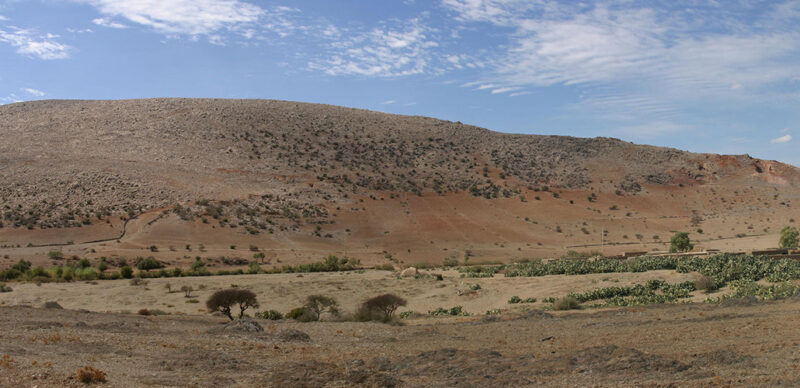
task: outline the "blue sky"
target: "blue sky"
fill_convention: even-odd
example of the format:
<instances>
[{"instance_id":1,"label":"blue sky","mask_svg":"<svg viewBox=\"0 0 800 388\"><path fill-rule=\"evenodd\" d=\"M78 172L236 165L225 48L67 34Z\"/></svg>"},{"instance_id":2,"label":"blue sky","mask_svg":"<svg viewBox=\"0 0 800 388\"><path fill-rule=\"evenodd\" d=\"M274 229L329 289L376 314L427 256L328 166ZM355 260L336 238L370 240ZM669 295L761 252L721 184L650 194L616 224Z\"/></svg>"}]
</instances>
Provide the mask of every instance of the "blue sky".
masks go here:
<instances>
[{"instance_id":1,"label":"blue sky","mask_svg":"<svg viewBox=\"0 0 800 388\"><path fill-rule=\"evenodd\" d=\"M390 1L320 0L270 1L242 0L0 0L0 104L37 99L104 99L164 97L269 98L334 104L402 114L423 115L467 123L505 132L615 137L634 142L675 147L699 152L738 153L800 165L800 153L796 152L800 123L800 0L772 1L604 1L592 2L533 0L423 0Z\"/></svg>"}]
</instances>

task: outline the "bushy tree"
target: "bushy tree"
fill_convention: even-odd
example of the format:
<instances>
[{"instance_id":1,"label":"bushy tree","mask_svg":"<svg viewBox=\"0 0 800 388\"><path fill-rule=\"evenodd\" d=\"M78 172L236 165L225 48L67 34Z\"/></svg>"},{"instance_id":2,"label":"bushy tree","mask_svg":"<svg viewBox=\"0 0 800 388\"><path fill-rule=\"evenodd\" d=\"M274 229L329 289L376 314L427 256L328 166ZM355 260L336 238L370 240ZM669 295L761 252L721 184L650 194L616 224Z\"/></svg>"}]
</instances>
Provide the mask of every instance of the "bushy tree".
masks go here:
<instances>
[{"instance_id":1,"label":"bushy tree","mask_svg":"<svg viewBox=\"0 0 800 388\"><path fill-rule=\"evenodd\" d=\"M333 315L338 315L339 312L338 307L338 303L335 299L321 295L311 295L306 298L306 301L303 307L309 311L312 315L313 320L317 321L323 313L327 312Z\"/></svg>"},{"instance_id":2,"label":"bushy tree","mask_svg":"<svg viewBox=\"0 0 800 388\"><path fill-rule=\"evenodd\" d=\"M369 299L361 305L357 314L359 320L367 321L368 320L380 320L384 322L388 322L391 321L394 313L399 307L406 306L407 302L405 299L396 295L387 293Z\"/></svg>"},{"instance_id":3,"label":"bushy tree","mask_svg":"<svg viewBox=\"0 0 800 388\"><path fill-rule=\"evenodd\" d=\"M160 262L152 257L147 257L139 262L137 265L138 269L147 271L153 269L157 269L162 268L165 266Z\"/></svg>"},{"instance_id":4,"label":"bushy tree","mask_svg":"<svg viewBox=\"0 0 800 388\"><path fill-rule=\"evenodd\" d=\"M11 269L18 271L22 273L27 272L25 271L31 270L30 269L32 265L30 261L28 261L20 259L18 262L13 265L12 265Z\"/></svg>"},{"instance_id":5,"label":"bushy tree","mask_svg":"<svg viewBox=\"0 0 800 388\"><path fill-rule=\"evenodd\" d=\"M259 305L255 294L250 290L235 288L221 290L214 293L207 301L206 306L209 312L220 312L232 320L234 319L232 315L232 309L235 305L239 306L240 312L238 317L241 319L244 315L245 310L251 307L258 307Z\"/></svg>"},{"instance_id":6,"label":"bushy tree","mask_svg":"<svg viewBox=\"0 0 800 388\"><path fill-rule=\"evenodd\" d=\"M691 251L694 247L690 240L688 232L677 232L671 237L670 244L670 252L684 252Z\"/></svg>"},{"instance_id":7,"label":"bushy tree","mask_svg":"<svg viewBox=\"0 0 800 388\"><path fill-rule=\"evenodd\" d=\"M779 240L779 244L781 248L786 248L793 249L798 247L798 238L800 234L796 228L792 226L785 226L781 231Z\"/></svg>"},{"instance_id":8,"label":"bushy tree","mask_svg":"<svg viewBox=\"0 0 800 388\"><path fill-rule=\"evenodd\" d=\"M129 266L123 266L120 270L120 274L122 278L129 279L133 277L133 269Z\"/></svg>"}]
</instances>

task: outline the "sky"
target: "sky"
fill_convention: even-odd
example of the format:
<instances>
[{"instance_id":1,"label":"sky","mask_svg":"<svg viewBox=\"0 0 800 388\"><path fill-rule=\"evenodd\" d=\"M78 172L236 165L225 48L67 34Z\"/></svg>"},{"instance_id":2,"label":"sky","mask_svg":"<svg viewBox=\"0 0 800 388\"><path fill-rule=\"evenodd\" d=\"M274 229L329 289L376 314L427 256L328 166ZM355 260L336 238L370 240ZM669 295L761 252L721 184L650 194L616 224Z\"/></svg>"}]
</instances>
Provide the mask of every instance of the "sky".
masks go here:
<instances>
[{"instance_id":1,"label":"sky","mask_svg":"<svg viewBox=\"0 0 800 388\"><path fill-rule=\"evenodd\" d=\"M168 97L261 98L332 104L409 115L421 115L476 125L501 132L619 138L637 143L674 147L690 151L748 155L800 165L800 49L800 0L673 0L563 1L539 0L298 0L288 1L224 0L0 0L0 104L41 99L115 99Z\"/></svg>"}]
</instances>

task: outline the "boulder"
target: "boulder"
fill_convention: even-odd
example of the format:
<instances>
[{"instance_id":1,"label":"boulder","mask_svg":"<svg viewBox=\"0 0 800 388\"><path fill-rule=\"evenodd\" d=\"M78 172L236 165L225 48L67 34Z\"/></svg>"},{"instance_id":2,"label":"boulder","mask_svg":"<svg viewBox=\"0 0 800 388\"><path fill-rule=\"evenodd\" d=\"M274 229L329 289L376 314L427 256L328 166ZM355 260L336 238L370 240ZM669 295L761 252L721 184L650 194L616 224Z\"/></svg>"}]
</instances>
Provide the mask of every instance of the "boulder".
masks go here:
<instances>
[{"instance_id":1,"label":"boulder","mask_svg":"<svg viewBox=\"0 0 800 388\"><path fill-rule=\"evenodd\" d=\"M418 273L417 269L414 267L409 267L400 272L400 276L403 277L413 277L417 275Z\"/></svg>"},{"instance_id":2,"label":"boulder","mask_svg":"<svg viewBox=\"0 0 800 388\"><path fill-rule=\"evenodd\" d=\"M262 326L257 322L251 319L243 318L245 319L241 319L235 320L225 324L221 329L225 331L248 332L263 332L264 330Z\"/></svg>"},{"instance_id":3,"label":"boulder","mask_svg":"<svg viewBox=\"0 0 800 388\"><path fill-rule=\"evenodd\" d=\"M54 301L52 301L44 303L43 307L47 309L63 309L63 307L58 303Z\"/></svg>"}]
</instances>

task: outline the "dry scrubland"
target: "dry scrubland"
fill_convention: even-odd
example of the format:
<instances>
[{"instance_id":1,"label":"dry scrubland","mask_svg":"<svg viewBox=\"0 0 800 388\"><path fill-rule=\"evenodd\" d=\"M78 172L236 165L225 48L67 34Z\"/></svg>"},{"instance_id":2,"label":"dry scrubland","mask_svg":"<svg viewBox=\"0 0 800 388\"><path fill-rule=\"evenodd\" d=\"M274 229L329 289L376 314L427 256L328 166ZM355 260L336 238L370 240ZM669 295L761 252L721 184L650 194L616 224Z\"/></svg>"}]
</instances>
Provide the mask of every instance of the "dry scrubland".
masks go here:
<instances>
[{"instance_id":1,"label":"dry scrubland","mask_svg":"<svg viewBox=\"0 0 800 388\"><path fill-rule=\"evenodd\" d=\"M376 323L263 321L264 332L223 331L224 318L196 315L145 316L87 311L0 306L0 386L85 386L74 377L77 370L90 365L106 374L106 386L277 386L516 386L545 384L552 386L798 386L800 331L795 323L800 303L796 298L772 302L745 300L718 305L696 304L562 312L520 309L497 316L481 316L417 319L402 327ZM325 287L333 287L337 276L319 276ZM74 303L78 299L70 294L63 303ZM279 305L261 296L262 304ZM125 294L147 294L134 288ZM369 274L365 277L379 280L383 275ZM89 308L95 298L85 297ZM211 285L217 279L201 279Z\"/></svg>"},{"instance_id":2,"label":"dry scrubland","mask_svg":"<svg viewBox=\"0 0 800 388\"><path fill-rule=\"evenodd\" d=\"M43 101L0 106L0 274L0 321L0 386L84 386L83 380L107 386L520 386L544 384L558 386L798 386L800 332L797 322L800 263L739 255L680 259L526 261L592 252L610 255L667 249L674 231L689 232L696 250L748 251L776 246L781 228L795 223L800 171L793 166L749 157L691 153L672 149L637 145L614 139L503 134L453 122L320 105L278 101L158 99L122 101ZM204 305L213 292L233 287L254 291L262 307L247 312L274 310L286 314L313 293L335 298L344 312L339 318L325 314L322 322L256 319L265 331L241 331L254 325L210 315ZM392 325L348 320L365 299L389 292L408 299ZM345 272L264 274L316 263L331 254L350 259ZM258 274L137 279L161 271L169 275L252 270ZM96 280L122 276L124 267L153 262L133 279ZM409 278L397 272L411 266L432 268ZM40 307L54 301L65 309Z\"/></svg>"},{"instance_id":3,"label":"dry scrubland","mask_svg":"<svg viewBox=\"0 0 800 388\"><path fill-rule=\"evenodd\" d=\"M800 298L800 264L793 260L746 256L718 256L705 258L639 258L628 260L573 260L521 263L508 266L441 268L406 277L392 271L358 270L343 272L107 280L64 283L8 283L13 289L0 294L0 369L0 384L11 386L82 386L80 376L101 374L106 386L381 386L588 386L797 386L800 361L800 330L796 324ZM232 288L253 291L261 305L246 312L260 318L230 321L216 313L211 317L203 304L215 292ZM273 310L285 313L301 304L313 293L337 299L341 315L322 314L321 321L303 322L292 319L268 320L255 312ZM388 292L406 297L408 304L397 311L393 324L353 321L352 315L363 300ZM576 304L561 311L570 297Z\"/></svg>"}]
</instances>

